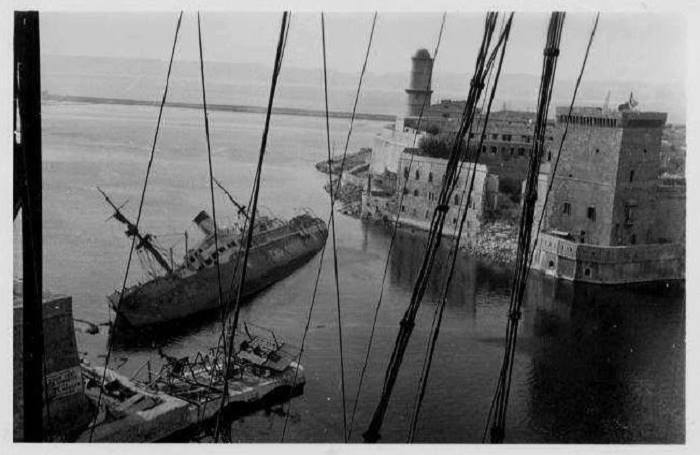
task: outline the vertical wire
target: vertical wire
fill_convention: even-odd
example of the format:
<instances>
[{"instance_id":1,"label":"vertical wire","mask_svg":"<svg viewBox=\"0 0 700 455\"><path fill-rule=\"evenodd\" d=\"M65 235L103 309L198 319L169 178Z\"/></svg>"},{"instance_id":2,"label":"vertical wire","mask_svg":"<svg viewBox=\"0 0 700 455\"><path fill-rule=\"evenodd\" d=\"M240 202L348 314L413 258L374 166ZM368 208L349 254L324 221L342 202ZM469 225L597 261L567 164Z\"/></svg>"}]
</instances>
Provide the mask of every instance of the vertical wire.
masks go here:
<instances>
[{"instance_id":1,"label":"vertical wire","mask_svg":"<svg viewBox=\"0 0 700 455\"><path fill-rule=\"evenodd\" d=\"M345 390L343 345L342 342L342 322L340 300L339 278L338 269L336 233L334 209L335 200L333 190L333 174L329 170L329 182L331 233L332 237L333 259L337 314L339 354L342 404L343 418L343 434L344 442L347 442L347 420ZM325 107L325 116L328 162L330 167L331 159L330 128L329 121L328 94L326 49L325 26L324 14L322 11L321 16L322 50L323 58L324 93Z\"/></svg>"},{"instance_id":2,"label":"vertical wire","mask_svg":"<svg viewBox=\"0 0 700 455\"><path fill-rule=\"evenodd\" d=\"M163 110L167 96L174 57L177 42L181 25L183 12L180 11L177 22L169 64L167 72L165 86L160 106L153 140L140 200L135 225L137 229L141 219L144 201L150 173L154 158L156 146L161 124ZM92 442L102 396L104 384L113 346L114 332L109 338L107 352L105 358L105 364L100 384L100 388L96 405L96 411L90 431L89 442ZM132 236L132 240L129 253L121 290L117 306L115 310L117 314L123 300L136 240L136 236ZM116 330L116 323L113 328Z\"/></svg>"}]
</instances>

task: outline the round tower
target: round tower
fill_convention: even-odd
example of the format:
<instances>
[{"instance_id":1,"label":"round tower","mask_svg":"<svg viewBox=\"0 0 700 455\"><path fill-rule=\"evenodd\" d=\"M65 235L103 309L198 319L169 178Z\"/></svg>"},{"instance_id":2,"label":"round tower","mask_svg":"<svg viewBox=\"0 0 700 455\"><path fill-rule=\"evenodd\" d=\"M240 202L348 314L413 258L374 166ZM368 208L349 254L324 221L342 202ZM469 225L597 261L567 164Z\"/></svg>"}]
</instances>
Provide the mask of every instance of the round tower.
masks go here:
<instances>
[{"instance_id":1,"label":"round tower","mask_svg":"<svg viewBox=\"0 0 700 455\"><path fill-rule=\"evenodd\" d=\"M430 85L431 76L433 63L433 59L427 49L419 49L412 58L412 67L409 87L405 90L408 95L406 117L418 117L425 102L425 109L429 109L430 105L432 91Z\"/></svg>"}]
</instances>

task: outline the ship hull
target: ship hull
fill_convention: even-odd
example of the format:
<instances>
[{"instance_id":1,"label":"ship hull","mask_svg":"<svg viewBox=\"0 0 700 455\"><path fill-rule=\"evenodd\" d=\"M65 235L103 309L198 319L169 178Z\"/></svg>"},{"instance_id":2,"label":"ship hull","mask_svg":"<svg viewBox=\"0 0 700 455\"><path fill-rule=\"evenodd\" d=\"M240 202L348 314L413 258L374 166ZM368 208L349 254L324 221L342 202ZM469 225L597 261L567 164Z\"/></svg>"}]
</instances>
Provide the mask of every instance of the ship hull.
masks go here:
<instances>
[{"instance_id":1,"label":"ship hull","mask_svg":"<svg viewBox=\"0 0 700 455\"><path fill-rule=\"evenodd\" d=\"M184 319L199 313L220 309L217 267L207 267L190 276L184 278L173 275L159 277L143 285L129 289L117 309L118 294L113 294L110 298L112 305L119 317L133 327L144 327ZM249 298L289 275L317 254L324 244L328 234L325 224L321 223L313 228L291 233L267 244L251 248L247 262L246 279L243 288L243 298ZM220 263L222 302L231 302L237 295L237 287L234 282L234 269L239 257L235 255L228 262Z\"/></svg>"}]
</instances>

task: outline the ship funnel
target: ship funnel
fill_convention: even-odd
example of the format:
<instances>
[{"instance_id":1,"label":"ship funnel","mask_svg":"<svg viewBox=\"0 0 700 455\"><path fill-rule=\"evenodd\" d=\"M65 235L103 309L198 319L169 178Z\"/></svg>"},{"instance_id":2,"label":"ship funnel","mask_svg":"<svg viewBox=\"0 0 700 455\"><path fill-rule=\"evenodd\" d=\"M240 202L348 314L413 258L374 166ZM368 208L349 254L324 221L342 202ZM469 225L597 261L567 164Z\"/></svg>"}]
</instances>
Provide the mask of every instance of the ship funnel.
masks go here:
<instances>
[{"instance_id":1,"label":"ship funnel","mask_svg":"<svg viewBox=\"0 0 700 455\"><path fill-rule=\"evenodd\" d=\"M214 233L215 227L214 223L212 219L207 212L203 210L193 219L194 223L202 230L205 235L211 235Z\"/></svg>"}]
</instances>

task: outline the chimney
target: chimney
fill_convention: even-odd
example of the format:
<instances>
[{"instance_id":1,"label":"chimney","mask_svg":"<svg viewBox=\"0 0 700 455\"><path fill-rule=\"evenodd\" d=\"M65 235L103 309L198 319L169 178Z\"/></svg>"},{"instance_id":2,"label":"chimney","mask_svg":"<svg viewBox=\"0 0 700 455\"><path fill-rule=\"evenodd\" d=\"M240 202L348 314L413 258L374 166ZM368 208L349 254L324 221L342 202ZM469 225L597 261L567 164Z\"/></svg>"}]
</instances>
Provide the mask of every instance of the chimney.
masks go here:
<instances>
[{"instance_id":1,"label":"chimney","mask_svg":"<svg viewBox=\"0 0 700 455\"><path fill-rule=\"evenodd\" d=\"M193 219L194 223L201 229L204 234L208 236L214 234L215 226L213 221L207 212L203 210Z\"/></svg>"}]
</instances>

